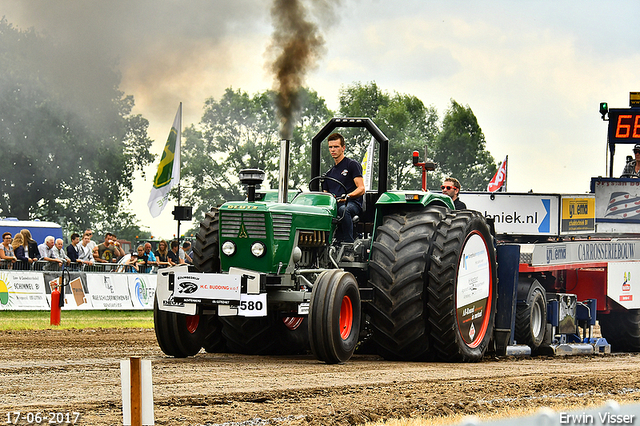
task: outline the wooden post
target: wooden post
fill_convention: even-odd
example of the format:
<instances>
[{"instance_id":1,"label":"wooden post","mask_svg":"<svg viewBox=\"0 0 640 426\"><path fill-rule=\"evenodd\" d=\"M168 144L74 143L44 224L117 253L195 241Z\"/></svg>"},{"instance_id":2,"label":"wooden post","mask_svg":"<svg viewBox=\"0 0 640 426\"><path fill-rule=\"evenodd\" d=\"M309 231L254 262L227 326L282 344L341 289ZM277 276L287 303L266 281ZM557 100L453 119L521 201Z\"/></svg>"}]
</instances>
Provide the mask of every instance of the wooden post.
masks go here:
<instances>
[{"instance_id":1,"label":"wooden post","mask_svg":"<svg viewBox=\"0 0 640 426\"><path fill-rule=\"evenodd\" d=\"M130 377L131 399L131 426L142 426L142 399L141 368L141 357L130 357Z\"/></svg>"}]
</instances>

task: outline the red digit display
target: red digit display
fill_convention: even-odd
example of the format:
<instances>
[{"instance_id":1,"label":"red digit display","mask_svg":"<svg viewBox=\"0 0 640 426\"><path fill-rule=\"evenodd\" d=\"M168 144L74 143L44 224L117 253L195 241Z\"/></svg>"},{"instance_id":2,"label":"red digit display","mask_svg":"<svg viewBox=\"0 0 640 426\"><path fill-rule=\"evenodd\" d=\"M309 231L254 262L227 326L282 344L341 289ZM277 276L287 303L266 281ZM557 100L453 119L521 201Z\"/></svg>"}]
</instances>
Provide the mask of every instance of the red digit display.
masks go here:
<instances>
[{"instance_id":1,"label":"red digit display","mask_svg":"<svg viewBox=\"0 0 640 426\"><path fill-rule=\"evenodd\" d=\"M631 128L630 124L626 124L632 116L630 115L619 115L618 117L616 129L616 138L628 138L630 134L630 128Z\"/></svg>"},{"instance_id":2,"label":"red digit display","mask_svg":"<svg viewBox=\"0 0 640 426\"><path fill-rule=\"evenodd\" d=\"M631 108L629 109L613 109L609 110L609 143L640 143L640 108Z\"/></svg>"}]
</instances>

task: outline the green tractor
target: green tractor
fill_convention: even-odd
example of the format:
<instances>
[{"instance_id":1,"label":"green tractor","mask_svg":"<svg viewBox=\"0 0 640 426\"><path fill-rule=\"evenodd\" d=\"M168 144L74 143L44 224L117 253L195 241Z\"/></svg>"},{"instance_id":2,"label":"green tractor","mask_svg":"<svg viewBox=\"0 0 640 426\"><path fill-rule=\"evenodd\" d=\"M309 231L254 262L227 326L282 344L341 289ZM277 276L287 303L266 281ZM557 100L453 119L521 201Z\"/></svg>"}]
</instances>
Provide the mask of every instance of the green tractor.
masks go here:
<instances>
[{"instance_id":1,"label":"green tractor","mask_svg":"<svg viewBox=\"0 0 640 426\"><path fill-rule=\"evenodd\" d=\"M496 261L493 240L489 227L481 214L470 210L456 211L450 198L445 195L419 191L388 191L387 186L389 140L369 118L334 118L313 138L311 173L308 192L299 192L289 201L287 186L288 145L283 142L281 157L281 175L278 202L257 201L255 188L265 176L261 170L243 170L240 179L248 188L247 201L228 202L210 211L201 224L194 250L194 264L199 272L190 272L184 268L169 268L159 273L154 312L155 329L158 342L165 354L177 357L192 356L203 348L209 352L228 351L249 354L285 354L302 353L310 349L318 359L327 363L343 363L350 359L359 342L365 340L384 358L392 360L478 361L484 354L492 337L497 295ZM348 244L337 242L333 236L340 221L335 196L321 190L321 147L327 136L339 127L358 127L367 129L379 146L378 190L365 193L363 213L357 220L358 239ZM345 249L354 255L348 262L342 261Z\"/></svg>"}]
</instances>

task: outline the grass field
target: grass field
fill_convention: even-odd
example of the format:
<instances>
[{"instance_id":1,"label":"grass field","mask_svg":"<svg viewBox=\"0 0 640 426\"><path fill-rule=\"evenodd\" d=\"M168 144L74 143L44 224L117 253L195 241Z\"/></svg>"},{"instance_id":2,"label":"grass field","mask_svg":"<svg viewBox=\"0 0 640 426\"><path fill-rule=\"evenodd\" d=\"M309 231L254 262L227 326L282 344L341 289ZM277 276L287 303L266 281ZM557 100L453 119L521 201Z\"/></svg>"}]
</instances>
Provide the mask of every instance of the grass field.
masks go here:
<instances>
[{"instance_id":1,"label":"grass field","mask_svg":"<svg viewBox=\"0 0 640 426\"><path fill-rule=\"evenodd\" d=\"M67 329L100 328L153 328L153 311L110 311L102 310L80 311L61 311L61 319L59 327L50 325L50 311L0 311L0 330L27 330L58 329L63 328Z\"/></svg>"}]
</instances>

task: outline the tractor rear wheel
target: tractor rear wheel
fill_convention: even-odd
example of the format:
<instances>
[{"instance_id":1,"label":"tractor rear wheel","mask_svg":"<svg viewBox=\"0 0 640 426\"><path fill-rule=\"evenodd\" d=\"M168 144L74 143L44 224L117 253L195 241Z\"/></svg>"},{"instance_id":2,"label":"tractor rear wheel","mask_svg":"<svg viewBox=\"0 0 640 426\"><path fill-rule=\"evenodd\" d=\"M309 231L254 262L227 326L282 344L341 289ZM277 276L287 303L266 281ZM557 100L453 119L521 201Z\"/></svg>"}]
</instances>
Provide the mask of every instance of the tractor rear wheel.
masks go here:
<instances>
[{"instance_id":1,"label":"tractor rear wheel","mask_svg":"<svg viewBox=\"0 0 640 426\"><path fill-rule=\"evenodd\" d=\"M223 325L222 332L228 347L231 352L253 355L286 355L304 353L308 346L307 330L303 325L304 321L297 321L286 318L281 318L274 315L256 318L233 316L219 318Z\"/></svg>"},{"instance_id":2,"label":"tractor rear wheel","mask_svg":"<svg viewBox=\"0 0 640 426\"><path fill-rule=\"evenodd\" d=\"M516 308L515 331L515 339L518 344L523 344L527 345L534 351L539 348L543 341L546 329L547 307L546 294L545 290L539 282L534 279L533 282L520 283L519 285L524 285L522 298L518 296L518 300L524 300L524 303L518 303Z\"/></svg>"},{"instance_id":3,"label":"tractor rear wheel","mask_svg":"<svg viewBox=\"0 0 640 426\"><path fill-rule=\"evenodd\" d=\"M194 267L200 272L220 272L219 239L219 216L217 208L212 208L211 211L207 212L204 219L200 224L199 232L196 235L196 240L193 251L194 256L193 261Z\"/></svg>"},{"instance_id":4,"label":"tractor rear wheel","mask_svg":"<svg viewBox=\"0 0 640 426\"><path fill-rule=\"evenodd\" d=\"M358 341L360 332L361 308L359 289L355 277L350 273L340 270L330 270L322 273L314 283L311 299L309 314L309 337L311 350L318 359L329 364L343 363L349 360L353 354Z\"/></svg>"},{"instance_id":5,"label":"tractor rear wheel","mask_svg":"<svg viewBox=\"0 0 640 426\"><path fill-rule=\"evenodd\" d=\"M370 282L375 292L374 302L369 304L372 330L372 339L380 355L389 360L404 360L409 361L425 359L429 350L429 335L426 311L426 271L434 233L446 214L445 207L429 206L424 210L405 214L393 214L386 216L382 225L377 230L377 235L371 249L370 274Z\"/></svg>"},{"instance_id":6,"label":"tractor rear wheel","mask_svg":"<svg viewBox=\"0 0 640 426\"><path fill-rule=\"evenodd\" d=\"M473 211L464 210L450 212L435 233L428 274L428 304L430 329L431 351L440 361L451 361L474 362L482 358L489 344L493 331L497 297L497 275L495 251L488 225L480 213Z\"/></svg>"},{"instance_id":7,"label":"tractor rear wheel","mask_svg":"<svg viewBox=\"0 0 640 426\"><path fill-rule=\"evenodd\" d=\"M598 314L598 318L601 328L601 332L603 336L611 346L612 350L618 352L624 351L627 352L640 352L640 309L632 309L622 311L612 311L608 314Z\"/></svg>"}]
</instances>

